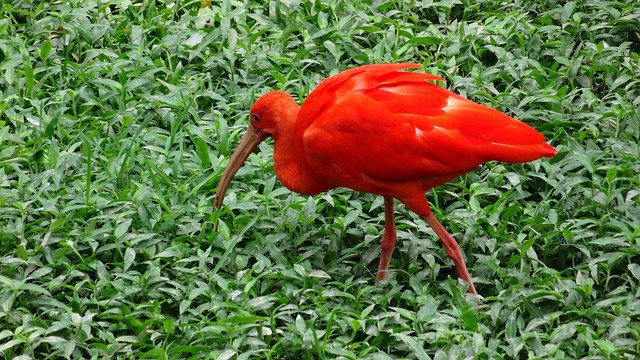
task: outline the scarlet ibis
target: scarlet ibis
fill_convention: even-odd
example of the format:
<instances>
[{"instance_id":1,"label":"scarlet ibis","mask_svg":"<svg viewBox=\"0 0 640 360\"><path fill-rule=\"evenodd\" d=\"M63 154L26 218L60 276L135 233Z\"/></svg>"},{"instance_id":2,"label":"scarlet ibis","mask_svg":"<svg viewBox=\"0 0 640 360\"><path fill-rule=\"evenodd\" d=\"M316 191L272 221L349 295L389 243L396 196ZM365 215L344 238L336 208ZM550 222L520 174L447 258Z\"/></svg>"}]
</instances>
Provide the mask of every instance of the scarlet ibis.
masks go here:
<instances>
[{"instance_id":1,"label":"scarlet ibis","mask_svg":"<svg viewBox=\"0 0 640 360\"><path fill-rule=\"evenodd\" d=\"M300 194L313 195L340 187L384 196L385 231L381 241L381 254L377 276L378 281L385 279L396 241L393 199L397 199L425 219L441 240L460 277L469 284L468 292L477 294L457 242L433 215L425 195L426 191L473 170L483 163L493 160L516 163L526 162L556 155L556 150L545 142L544 136L531 127L498 111L473 102L428 81L444 80L438 76L417 72L399 71L403 69L422 67L415 63L366 65L346 70L321 82L300 107L287 92L272 91L259 98L250 110L250 124L221 177L213 206L220 208L231 180L246 159L265 138L272 137L274 142L274 168L277 178L289 189Z\"/></svg>"}]
</instances>

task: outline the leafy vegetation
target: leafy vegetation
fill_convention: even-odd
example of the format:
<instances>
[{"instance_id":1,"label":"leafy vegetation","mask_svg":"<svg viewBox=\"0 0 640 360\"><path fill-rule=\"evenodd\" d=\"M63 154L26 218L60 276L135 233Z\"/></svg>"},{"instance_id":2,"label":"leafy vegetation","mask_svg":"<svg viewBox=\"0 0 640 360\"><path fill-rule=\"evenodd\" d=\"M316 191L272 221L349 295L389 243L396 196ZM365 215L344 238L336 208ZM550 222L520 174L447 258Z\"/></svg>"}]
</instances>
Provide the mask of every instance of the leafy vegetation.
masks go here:
<instances>
[{"instance_id":1,"label":"leafy vegetation","mask_svg":"<svg viewBox=\"0 0 640 360\"><path fill-rule=\"evenodd\" d=\"M28 2L16 0L1 3L0 41L0 353L6 359L57 358L374 359L401 358L635 358L640 356L640 132L640 5L635 1L345 1L110 1ZM226 161L247 124L247 112L253 100L270 89L285 89L302 101L321 79L350 67L371 62L421 62L427 71L445 77L449 88L473 100L507 112L541 130L560 153L554 158L518 165L491 163L427 194L437 215L460 242L482 299L480 309L455 276L455 269L431 229L411 212L398 208L399 241L391 266L396 271L387 284L374 284L383 220L382 199L341 189L313 198L293 194L279 184L273 174L270 143L263 144L240 171L229 192L223 210L211 211L216 185Z\"/></svg>"}]
</instances>

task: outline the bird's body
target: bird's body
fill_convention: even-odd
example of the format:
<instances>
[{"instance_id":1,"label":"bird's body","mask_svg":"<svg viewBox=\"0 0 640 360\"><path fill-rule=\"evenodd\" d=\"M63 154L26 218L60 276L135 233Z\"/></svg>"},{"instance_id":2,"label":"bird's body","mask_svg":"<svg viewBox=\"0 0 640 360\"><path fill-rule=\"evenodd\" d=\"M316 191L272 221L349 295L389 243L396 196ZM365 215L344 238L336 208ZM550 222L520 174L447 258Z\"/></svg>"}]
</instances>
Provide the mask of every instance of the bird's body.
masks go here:
<instances>
[{"instance_id":1,"label":"bird's body","mask_svg":"<svg viewBox=\"0 0 640 360\"><path fill-rule=\"evenodd\" d=\"M286 93L274 90L260 98L251 109L251 126L232 158L221 180L215 205L220 206L228 184L238 168L259 142L271 135L274 139L274 169L279 180L290 190L311 196L340 186L385 196L386 227L378 278L384 278L395 242L395 228L393 222L393 198L400 200L413 211L424 217L443 241L448 253L454 261L461 277L470 283L470 292L475 292L457 244L432 215L424 192L473 170L487 161L525 162L554 155L557 151L546 143L543 136L533 128L498 111L475 103L427 81L443 79L424 73L398 71L407 68L419 68L417 64L378 64L353 68L326 79L312 92L301 107Z\"/></svg>"}]
</instances>

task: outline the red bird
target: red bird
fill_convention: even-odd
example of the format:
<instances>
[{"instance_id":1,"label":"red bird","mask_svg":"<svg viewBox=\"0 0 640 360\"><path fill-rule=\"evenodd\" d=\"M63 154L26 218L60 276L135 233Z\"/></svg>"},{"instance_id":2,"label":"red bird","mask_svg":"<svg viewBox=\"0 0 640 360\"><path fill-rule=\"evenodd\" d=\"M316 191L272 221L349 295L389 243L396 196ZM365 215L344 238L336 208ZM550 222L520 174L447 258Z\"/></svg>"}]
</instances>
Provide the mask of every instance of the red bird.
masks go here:
<instances>
[{"instance_id":1,"label":"red bird","mask_svg":"<svg viewBox=\"0 0 640 360\"><path fill-rule=\"evenodd\" d=\"M399 71L408 68L420 68L421 64L369 64L347 70L325 80L310 94L301 108L288 93L273 90L258 99L250 110L250 125L222 174L215 200L215 207L220 208L231 180L244 161L265 138L272 137L274 141L274 168L277 177L288 189L306 195L314 195L340 186L384 196L385 230L381 243L382 248L377 281L385 279L396 241L393 204L394 197L425 219L442 241L457 270L459 277L469 283L468 292L477 294L457 242L433 215L425 195L426 191L473 170L483 163L493 160L516 163L532 161L544 157L552 157L557 153L535 129L498 111L475 103L429 82L444 79L430 74Z\"/></svg>"}]
</instances>

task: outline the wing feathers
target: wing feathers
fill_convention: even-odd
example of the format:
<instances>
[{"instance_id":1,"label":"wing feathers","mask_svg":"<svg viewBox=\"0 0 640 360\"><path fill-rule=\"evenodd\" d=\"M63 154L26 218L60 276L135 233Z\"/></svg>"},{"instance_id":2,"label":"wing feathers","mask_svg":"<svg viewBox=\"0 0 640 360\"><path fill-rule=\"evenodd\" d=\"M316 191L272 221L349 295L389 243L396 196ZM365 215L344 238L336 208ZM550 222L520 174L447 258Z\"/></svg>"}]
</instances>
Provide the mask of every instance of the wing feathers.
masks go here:
<instances>
[{"instance_id":1,"label":"wing feathers","mask_svg":"<svg viewBox=\"0 0 640 360\"><path fill-rule=\"evenodd\" d=\"M349 70L326 80L312 93L302 107L296 125L296 131L302 142L309 165L324 169L320 173L334 175L334 180L326 179L337 186L345 186L344 182L349 181L349 187L356 189L357 178L388 182L418 181L431 187L471 170L486 161L497 160L512 162L524 162L555 154L555 149L546 144L543 136L531 127L493 109L474 103L427 81L443 80L436 76L422 73L398 71L402 69L421 67L414 64L370 65ZM360 190L374 192L369 188L361 187Z\"/></svg>"}]
</instances>

